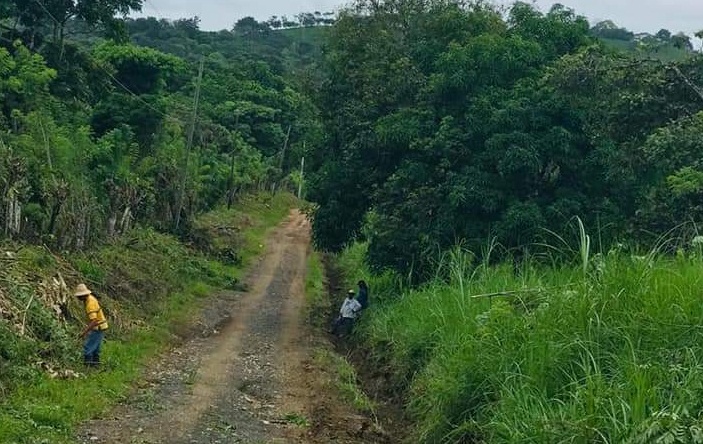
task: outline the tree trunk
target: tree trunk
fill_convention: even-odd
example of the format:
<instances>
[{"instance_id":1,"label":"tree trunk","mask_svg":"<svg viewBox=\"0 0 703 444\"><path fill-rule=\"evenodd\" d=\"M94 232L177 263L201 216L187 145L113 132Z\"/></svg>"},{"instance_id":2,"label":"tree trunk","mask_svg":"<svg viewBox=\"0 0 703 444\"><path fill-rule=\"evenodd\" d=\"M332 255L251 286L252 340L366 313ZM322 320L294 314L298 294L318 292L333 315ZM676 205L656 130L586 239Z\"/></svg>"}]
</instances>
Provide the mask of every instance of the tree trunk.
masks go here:
<instances>
[{"instance_id":1,"label":"tree trunk","mask_svg":"<svg viewBox=\"0 0 703 444\"><path fill-rule=\"evenodd\" d=\"M227 209L231 209L233 201L234 193L234 178L235 160L234 149L231 154L231 158L230 171L228 181L228 190Z\"/></svg>"},{"instance_id":2,"label":"tree trunk","mask_svg":"<svg viewBox=\"0 0 703 444\"><path fill-rule=\"evenodd\" d=\"M108 237L110 238L114 238L116 233L117 214L112 213L108 219L107 232Z\"/></svg>"},{"instance_id":3,"label":"tree trunk","mask_svg":"<svg viewBox=\"0 0 703 444\"><path fill-rule=\"evenodd\" d=\"M63 202L59 201L53 205L51 215L49 226L47 231L49 235L53 235L55 230L57 220L59 215L61 211L62 205Z\"/></svg>"},{"instance_id":4,"label":"tree trunk","mask_svg":"<svg viewBox=\"0 0 703 444\"><path fill-rule=\"evenodd\" d=\"M64 54L65 32L66 21L65 21L61 24L59 32L59 62L63 61Z\"/></svg>"},{"instance_id":5,"label":"tree trunk","mask_svg":"<svg viewBox=\"0 0 703 444\"><path fill-rule=\"evenodd\" d=\"M5 233L10 237L16 236L20 233L21 225L21 205L18 198L16 190L10 188L8 199L8 207Z\"/></svg>"},{"instance_id":6,"label":"tree trunk","mask_svg":"<svg viewBox=\"0 0 703 444\"><path fill-rule=\"evenodd\" d=\"M130 230L131 226L132 218L132 214L130 206L127 206L124 211L122 217L120 221L120 226L119 233L124 234Z\"/></svg>"},{"instance_id":7,"label":"tree trunk","mask_svg":"<svg viewBox=\"0 0 703 444\"><path fill-rule=\"evenodd\" d=\"M87 240L89 239L91 218L88 215L92 213L89 207L90 198L83 192L78 200L76 200L77 206L77 211L74 210L74 214L78 215L75 225L75 243L74 247L78 250L84 249L87 244Z\"/></svg>"},{"instance_id":8,"label":"tree trunk","mask_svg":"<svg viewBox=\"0 0 703 444\"><path fill-rule=\"evenodd\" d=\"M79 236L77 240L77 249L83 249L87 245L87 241L90 237L91 229L90 219L86 218L84 221L82 229Z\"/></svg>"}]
</instances>

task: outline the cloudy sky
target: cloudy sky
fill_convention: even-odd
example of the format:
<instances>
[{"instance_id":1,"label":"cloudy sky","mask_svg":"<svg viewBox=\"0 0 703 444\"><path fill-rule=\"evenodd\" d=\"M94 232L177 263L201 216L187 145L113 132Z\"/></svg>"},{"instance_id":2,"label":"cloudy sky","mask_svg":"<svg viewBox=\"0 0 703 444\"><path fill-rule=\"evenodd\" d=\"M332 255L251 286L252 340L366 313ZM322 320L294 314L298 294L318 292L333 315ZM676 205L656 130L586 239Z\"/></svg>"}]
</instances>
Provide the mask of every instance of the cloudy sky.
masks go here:
<instances>
[{"instance_id":1,"label":"cloudy sky","mask_svg":"<svg viewBox=\"0 0 703 444\"><path fill-rule=\"evenodd\" d=\"M690 33L703 29L703 1L699 0L561 0L560 2L575 9L579 13L587 16L592 22L609 19L635 32L645 31L654 32L662 28ZM208 30L216 30L228 28L238 19L247 16L253 16L259 19L265 19L273 15L293 15L302 11L333 11L347 0L145 0L144 15L150 15L162 18L177 18L198 16L202 19L201 28ZM548 9L554 1L550 0L535 0L544 11Z\"/></svg>"}]
</instances>

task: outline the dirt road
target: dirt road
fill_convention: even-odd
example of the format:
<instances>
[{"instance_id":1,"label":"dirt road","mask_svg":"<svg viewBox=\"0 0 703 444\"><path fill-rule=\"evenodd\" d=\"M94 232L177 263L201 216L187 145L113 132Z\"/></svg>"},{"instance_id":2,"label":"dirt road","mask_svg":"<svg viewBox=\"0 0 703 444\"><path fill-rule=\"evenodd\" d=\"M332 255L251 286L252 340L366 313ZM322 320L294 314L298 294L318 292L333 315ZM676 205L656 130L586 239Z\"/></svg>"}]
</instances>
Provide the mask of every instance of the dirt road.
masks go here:
<instances>
[{"instance_id":1,"label":"dirt road","mask_svg":"<svg viewBox=\"0 0 703 444\"><path fill-rule=\"evenodd\" d=\"M324 442L357 443L388 442L387 437L367 433L369 419L361 417L338 403L334 393L321 393L320 381L326 369L316 368L312 357L316 334L304 322L306 260L310 243L308 221L295 210L270 236L264 255L251 269L246 280L248 291L242 293L224 292L213 297L213 303L203 313L199 323L200 333L165 355L148 370L144 380L125 403L104 417L86 423L79 433L78 440L84 443L170 443L253 443Z\"/></svg>"}]
</instances>

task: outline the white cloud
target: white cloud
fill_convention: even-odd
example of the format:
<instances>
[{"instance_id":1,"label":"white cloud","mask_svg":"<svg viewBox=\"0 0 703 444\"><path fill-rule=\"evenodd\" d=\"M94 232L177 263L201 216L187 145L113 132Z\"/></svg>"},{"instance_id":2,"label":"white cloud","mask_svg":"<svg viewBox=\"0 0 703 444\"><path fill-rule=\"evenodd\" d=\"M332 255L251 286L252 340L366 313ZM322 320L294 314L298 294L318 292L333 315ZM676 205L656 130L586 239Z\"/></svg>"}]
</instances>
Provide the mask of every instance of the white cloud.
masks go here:
<instances>
[{"instance_id":1,"label":"white cloud","mask_svg":"<svg viewBox=\"0 0 703 444\"><path fill-rule=\"evenodd\" d=\"M317 11L324 12L337 10L343 2L336 0L310 0L300 1L278 0L160 0L148 0L144 3L143 12L139 16L155 16L159 18L174 19L188 17L199 16L201 20L201 28L207 30L229 29L238 19L248 16L253 16L260 20L264 20L273 15L285 15L292 16L301 12L312 12Z\"/></svg>"},{"instance_id":2,"label":"white cloud","mask_svg":"<svg viewBox=\"0 0 703 444\"><path fill-rule=\"evenodd\" d=\"M675 32L682 31L690 33L703 29L703 1L699 0L561 0L564 5L573 8L593 22L609 19L635 32L655 32L663 27ZM293 15L300 12L329 11L337 9L346 0L159 0L146 0L143 14L173 19L198 15L202 20L201 25L203 29L214 30L229 28L240 18L247 16L253 16L260 20L275 15ZM542 10L548 10L555 1L547 0L535 0Z\"/></svg>"}]
</instances>

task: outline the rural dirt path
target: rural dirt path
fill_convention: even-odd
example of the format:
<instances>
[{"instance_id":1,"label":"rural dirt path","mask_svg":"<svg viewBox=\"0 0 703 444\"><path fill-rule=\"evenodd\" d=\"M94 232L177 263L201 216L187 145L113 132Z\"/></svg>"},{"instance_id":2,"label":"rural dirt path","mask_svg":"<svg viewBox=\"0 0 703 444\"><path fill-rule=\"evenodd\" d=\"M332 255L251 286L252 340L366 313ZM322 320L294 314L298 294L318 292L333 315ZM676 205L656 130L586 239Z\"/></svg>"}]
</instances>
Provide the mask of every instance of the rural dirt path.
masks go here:
<instances>
[{"instance_id":1,"label":"rural dirt path","mask_svg":"<svg viewBox=\"0 0 703 444\"><path fill-rule=\"evenodd\" d=\"M223 292L213 297L213 303L201 314L198 333L163 356L146 370L144 378L125 402L103 417L87 422L80 430L77 438L80 443L138 444L291 443L384 443L393 442L366 418L358 415L342 404L323 381L329 379L328 370L319 367L313 356L322 336L307 325L304 311L306 264L310 246L310 231L307 219L297 211L292 211L288 219L270 234L265 252L257 263L252 266L246 279L246 292Z\"/></svg>"}]
</instances>

